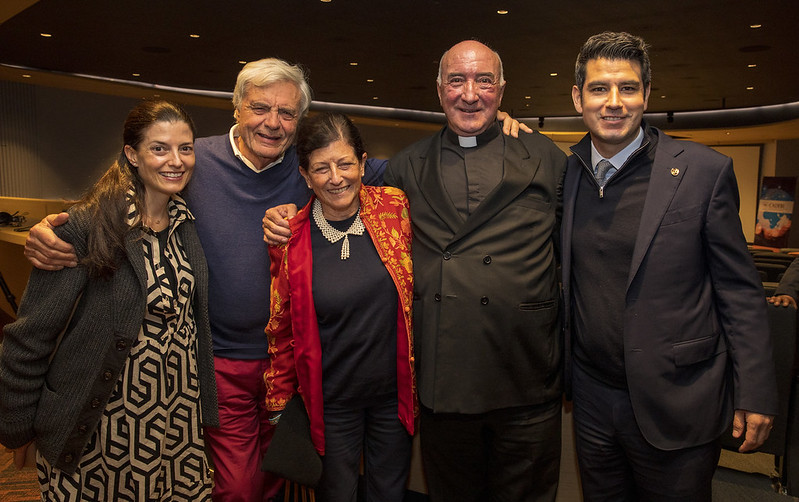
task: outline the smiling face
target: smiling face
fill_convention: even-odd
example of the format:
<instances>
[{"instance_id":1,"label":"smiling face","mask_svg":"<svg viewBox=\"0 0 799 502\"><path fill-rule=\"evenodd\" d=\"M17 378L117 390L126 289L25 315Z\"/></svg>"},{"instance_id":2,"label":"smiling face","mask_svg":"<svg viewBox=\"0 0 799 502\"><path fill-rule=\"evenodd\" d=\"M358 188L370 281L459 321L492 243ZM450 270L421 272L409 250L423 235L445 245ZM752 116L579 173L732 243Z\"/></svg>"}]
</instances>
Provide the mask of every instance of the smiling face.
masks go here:
<instances>
[{"instance_id":1,"label":"smiling face","mask_svg":"<svg viewBox=\"0 0 799 502\"><path fill-rule=\"evenodd\" d=\"M631 143L637 135L642 121L643 114L647 107L650 90L649 86L644 87L640 63L631 60L598 58L589 60L586 64L585 82L582 89L573 85L572 94L575 109L582 114L585 125L590 131L592 142L603 157L610 158Z\"/></svg>"},{"instance_id":2,"label":"smiling face","mask_svg":"<svg viewBox=\"0 0 799 502\"><path fill-rule=\"evenodd\" d=\"M130 164L137 170L144 186L147 199L156 198L164 199L183 190L190 179L195 164L194 139L191 129L187 123L180 121L159 121L154 123L145 130L141 140L136 148L126 144L124 150Z\"/></svg>"},{"instance_id":3,"label":"smiling face","mask_svg":"<svg viewBox=\"0 0 799 502\"><path fill-rule=\"evenodd\" d=\"M300 166L300 172L321 203L324 216L327 220L338 221L346 219L354 215L359 207L359 195L366 157L365 152L359 160L353 147L341 138L324 147L310 153L308 167Z\"/></svg>"},{"instance_id":4,"label":"smiling face","mask_svg":"<svg viewBox=\"0 0 799 502\"><path fill-rule=\"evenodd\" d=\"M500 82L501 72L499 59L487 46L475 41L466 41L455 45L445 54L441 62L440 81L437 88L439 99L447 119L449 127L459 136L475 136L485 131L496 119L497 111L500 105L504 90L504 82Z\"/></svg>"},{"instance_id":5,"label":"smiling face","mask_svg":"<svg viewBox=\"0 0 799 502\"><path fill-rule=\"evenodd\" d=\"M250 85L243 97L240 108L236 112L238 138L237 145L243 155L257 167L261 169L278 159L293 142L299 118L300 108L300 91L294 83L287 81L280 81L273 84L261 87Z\"/></svg>"}]
</instances>

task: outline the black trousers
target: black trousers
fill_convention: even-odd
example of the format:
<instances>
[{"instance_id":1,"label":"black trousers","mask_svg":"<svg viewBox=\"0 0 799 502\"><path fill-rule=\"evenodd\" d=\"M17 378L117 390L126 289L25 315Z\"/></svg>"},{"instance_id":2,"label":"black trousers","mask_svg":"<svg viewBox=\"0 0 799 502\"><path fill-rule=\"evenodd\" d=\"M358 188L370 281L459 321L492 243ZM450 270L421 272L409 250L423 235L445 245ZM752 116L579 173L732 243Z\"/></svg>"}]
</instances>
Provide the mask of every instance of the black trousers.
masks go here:
<instances>
[{"instance_id":1,"label":"black trousers","mask_svg":"<svg viewBox=\"0 0 799 502\"><path fill-rule=\"evenodd\" d=\"M316 490L316 499L322 502L355 502L357 498L360 465L363 452L365 490L366 500L370 502L403 502L410 466L412 439L398 418L398 398L394 394L382 399L377 399L359 406L352 405L326 404L324 413L325 435L325 450L322 479Z\"/></svg>"},{"instance_id":2,"label":"black trousers","mask_svg":"<svg viewBox=\"0 0 799 502\"><path fill-rule=\"evenodd\" d=\"M520 502L531 501L555 501L559 475L561 444L561 400L540 406L510 408L472 415L458 414L439 414L422 407L420 425L421 451L431 502L507 501Z\"/></svg>"},{"instance_id":3,"label":"black trousers","mask_svg":"<svg viewBox=\"0 0 799 502\"><path fill-rule=\"evenodd\" d=\"M644 501L651 502L711 502L712 479L720 454L720 443L716 441L695 447L669 451L661 450L653 446L643 437L635 419L629 394L626 390L609 387L591 377L575 365L573 381L573 413L576 447L584 501L589 502L603 501L624 502Z\"/></svg>"}]
</instances>

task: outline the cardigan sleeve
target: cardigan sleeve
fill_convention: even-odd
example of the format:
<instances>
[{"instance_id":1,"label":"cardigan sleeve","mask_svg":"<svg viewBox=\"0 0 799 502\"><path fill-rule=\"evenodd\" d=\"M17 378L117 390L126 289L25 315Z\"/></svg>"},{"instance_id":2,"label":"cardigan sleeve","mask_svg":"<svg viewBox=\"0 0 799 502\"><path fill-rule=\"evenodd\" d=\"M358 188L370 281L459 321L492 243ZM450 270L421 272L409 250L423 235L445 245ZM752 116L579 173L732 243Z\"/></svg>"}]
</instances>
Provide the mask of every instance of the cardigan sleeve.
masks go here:
<instances>
[{"instance_id":1,"label":"cardigan sleeve","mask_svg":"<svg viewBox=\"0 0 799 502\"><path fill-rule=\"evenodd\" d=\"M73 308L88 280L88 275L84 265L73 268L67 268L57 271L48 271L33 269L20 303L17 320L3 328L3 341L0 345L0 443L9 448L17 448L35 439L34 420L39 400L48 370L51 357L58 345L59 338L72 314ZM70 227L59 232L79 250L83 248L85 243L73 241L75 234L69 231L75 228L69 223L63 225Z\"/></svg>"},{"instance_id":2,"label":"cardigan sleeve","mask_svg":"<svg viewBox=\"0 0 799 502\"><path fill-rule=\"evenodd\" d=\"M282 246L270 246L269 250L270 256L271 287L270 302L270 319L265 330L268 340L271 365L264 377L267 391L266 404L267 409L271 411L279 411L285 408L286 403L296 392L298 384L294 355L294 342L292 330L290 307L290 295L287 266L288 245Z\"/></svg>"}]
</instances>

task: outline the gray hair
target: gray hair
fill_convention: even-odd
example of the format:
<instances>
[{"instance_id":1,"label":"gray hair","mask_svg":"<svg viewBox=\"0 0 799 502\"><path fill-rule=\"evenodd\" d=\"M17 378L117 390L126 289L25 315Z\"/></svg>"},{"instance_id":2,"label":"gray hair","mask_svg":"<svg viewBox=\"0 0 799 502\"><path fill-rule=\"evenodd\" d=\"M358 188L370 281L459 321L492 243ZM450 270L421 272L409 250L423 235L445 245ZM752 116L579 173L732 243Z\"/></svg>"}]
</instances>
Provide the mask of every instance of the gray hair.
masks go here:
<instances>
[{"instance_id":1,"label":"gray hair","mask_svg":"<svg viewBox=\"0 0 799 502\"><path fill-rule=\"evenodd\" d=\"M311 89L307 82L304 70L298 65L293 65L276 58L266 58L247 63L239 73L237 79L233 94L233 104L235 110L239 110L244 97L250 86L263 87L280 82L290 82L296 85L300 93L300 104L299 117L303 117L308 111L312 97Z\"/></svg>"}]
</instances>

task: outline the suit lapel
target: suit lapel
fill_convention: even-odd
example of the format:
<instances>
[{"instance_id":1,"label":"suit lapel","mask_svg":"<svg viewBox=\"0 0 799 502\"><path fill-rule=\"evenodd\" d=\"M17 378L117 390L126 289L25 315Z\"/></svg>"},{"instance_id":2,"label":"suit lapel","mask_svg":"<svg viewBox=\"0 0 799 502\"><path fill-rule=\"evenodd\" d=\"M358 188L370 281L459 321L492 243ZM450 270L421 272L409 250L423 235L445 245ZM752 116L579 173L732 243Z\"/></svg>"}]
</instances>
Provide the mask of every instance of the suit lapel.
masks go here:
<instances>
[{"instance_id":1,"label":"suit lapel","mask_svg":"<svg viewBox=\"0 0 799 502\"><path fill-rule=\"evenodd\" d=\"M583 168L582 161L575 155L566 171L563 188L564 198L561 235L562 247L562 260L564 284L568 286L570 279L570 269L573 225L574 215L575 208L581 175Z\"/></svg>"},{"instance_id":2,"label":"suit lapel","mask_svg":"<svg viewBox=\"0 0 799 502\"><path fill-rule=\"evenodd\" d=\"M659 135L655 157L652 167L649 184L633 253L627 284L628 289L647 252L665 214L681 182L688 167L685 161L678 156L684 151L679 143L664 135Z\"/></svg>"},{"instance_id":3,"label":"suit lapel","mask_svg":"<svg viewBox=\"0 0 799 502\"><path fill-rule=\"evenodd\" d=\"M452 236L440 235L442 248L463 237L489 220L523 192L535 177L540 164L540 157L532 157L521 141L513 139L505 138L504 159L504 173L501 181L465 221L461 218L442 182L440 161L441 141L441 133L433 138L428 149L412 161L412 168L421 192L427 203L444 223L452 233Z\"/></svg>"},{"instance_id":4,"label":"suit lapel","mask_svg":"<svg viewBox=\"0 0 799 502\"><path fill-rule=\"evenodd\" d=\"M454 241L468 234L488 221L524 191L535 177L540 164L540 158L531 156L521 141L508 138L504 138L504 170L502 179L499 183L485 198L475 210L460 227L453 238Z\"/></svg>"},{"instance_id":5,"label":"suit lapel","mask_svg":"<svg viewBox=\"0 0 799 502\"><path fill-rule=\"evenodd\" d=\"M463 221L454 206L443 184L440 173L441 167L440 163L441 141L442 133L438 133L432 140L427 151L420 154L418 158L412 159L412 168L422 195L427 203L450 230L454 234L463 225Z\"/></svg>"}]
</instances>

